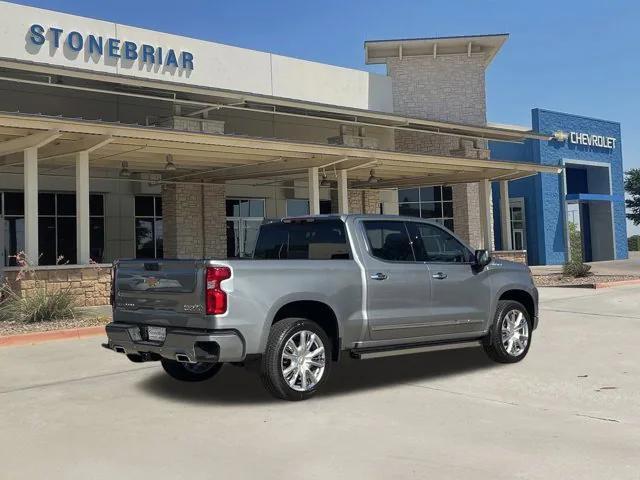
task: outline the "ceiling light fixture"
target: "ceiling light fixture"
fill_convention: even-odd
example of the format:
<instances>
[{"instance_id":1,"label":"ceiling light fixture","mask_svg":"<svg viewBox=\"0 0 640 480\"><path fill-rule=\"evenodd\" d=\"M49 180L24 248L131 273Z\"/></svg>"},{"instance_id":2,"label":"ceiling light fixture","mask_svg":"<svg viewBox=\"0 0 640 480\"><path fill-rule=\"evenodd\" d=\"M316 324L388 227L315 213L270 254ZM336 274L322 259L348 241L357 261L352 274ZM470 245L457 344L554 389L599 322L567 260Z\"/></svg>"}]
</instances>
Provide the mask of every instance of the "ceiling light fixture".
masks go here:
<instances>
[{"instance_id":1,"label":"ceiling light fixture","mask_svg":"<svg viewBox=\"0 0 640 480\"><path fill-rule=\"evenodd\" d=\"M323 172L322 174L322 178L320 184L321 187L329 187L331 184L327 177L326 173Z\"/></svg>"},{"instance_id":2,"label":"ceiling light fixture","mask_svg":"<svg viewBox=\"0 0 640 480\"><path fill-rule=\"evenodd\" d=\"M126 161L122 161L122 167L119 173L119 176L122 177L127 178L131 176L131 172L128 168L128 162Z\"/></svg>"},{"instance_id":3,"label":"ceiling light fixture","mask_svg":"<svg viewBox=\"0 0 640 480\"><path fill-rule=\"evenodd\" d=\"M166 156L166 160L165 171L175 171L177 167L173 161L173 155L169 154Z\"/></svg>"},{"instance_id":4,"label":"ceiling light fixture","mask_svg":"<svg viewBox=\"0 0 640 480\"><path fill-rule=\"evenodd\" d=\"M375 184L378 183L379 179L379 178L375 176L375 170L373 169L370 170L370 175L367 181L367 183L371 184Z\"/></svg>"}]
</instances>

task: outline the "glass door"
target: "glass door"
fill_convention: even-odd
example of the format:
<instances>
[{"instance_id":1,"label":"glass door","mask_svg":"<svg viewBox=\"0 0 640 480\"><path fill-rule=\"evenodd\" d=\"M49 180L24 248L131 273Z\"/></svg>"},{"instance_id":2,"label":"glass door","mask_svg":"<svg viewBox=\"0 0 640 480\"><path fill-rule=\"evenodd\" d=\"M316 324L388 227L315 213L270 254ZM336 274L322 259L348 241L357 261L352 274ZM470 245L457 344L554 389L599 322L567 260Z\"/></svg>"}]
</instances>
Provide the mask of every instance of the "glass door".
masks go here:
<instances>
[{"instance_id":1,"label":"glass door","mask_svg":"<svg viewBox=\"0 0 640 480\"><path fill-rule=\"evenodd\" d=\"M515 199L510 199L510 214L511 220L512 242L512 246L514 250L526 250L526 231L524 207L524 200L520 197Z\"/></svg>"},{"instance_id":2,"label":"glass door","mask_svg":"<svg viewBox=\"0 0 640 480\"><path fill-rule=\"evenodd\" d=\"M258 230L264 219L265 204L264 199L227 199L226 203L227 213L227 258L245 258L253 256Z\"/></svg>"}]
</instances>

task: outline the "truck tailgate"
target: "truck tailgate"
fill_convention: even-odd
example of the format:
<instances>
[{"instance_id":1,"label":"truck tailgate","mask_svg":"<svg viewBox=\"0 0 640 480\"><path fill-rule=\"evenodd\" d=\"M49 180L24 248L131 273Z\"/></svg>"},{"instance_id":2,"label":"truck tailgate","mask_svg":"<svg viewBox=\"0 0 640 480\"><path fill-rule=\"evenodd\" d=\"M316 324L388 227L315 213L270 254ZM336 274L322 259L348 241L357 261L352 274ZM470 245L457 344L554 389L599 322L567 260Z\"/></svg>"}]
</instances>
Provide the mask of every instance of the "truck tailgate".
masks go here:
<instances>
[{"instance_id":1,"label":"truck tailgate","mask_svg":"<svg viewBox=\"0 0 640 480\"><path fill-rule=\"evenodd\" d=\"M207 328L204 310L204 260L144 260L125 260L118 262L115 270L114 287L114 321L121 322L149 324L163 326L173 326L199 328Z\"/></svg>"}]
</instances>

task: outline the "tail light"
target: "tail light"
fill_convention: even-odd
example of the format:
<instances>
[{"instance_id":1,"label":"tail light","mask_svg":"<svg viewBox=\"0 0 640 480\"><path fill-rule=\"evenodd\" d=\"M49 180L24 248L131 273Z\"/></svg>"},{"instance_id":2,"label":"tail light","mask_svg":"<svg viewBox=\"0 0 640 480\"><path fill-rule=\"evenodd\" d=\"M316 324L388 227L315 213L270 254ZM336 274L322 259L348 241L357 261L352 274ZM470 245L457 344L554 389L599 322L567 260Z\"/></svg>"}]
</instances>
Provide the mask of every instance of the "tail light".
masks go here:
<instances>
[{"instance_id":1,"label":"tail light","mask_svg":"<svg viewBox=\"0 0 640 480\"><path fill-rule=\"evenodd\" d=\"M231 271L229 267L206 267L206 314L211 315L216 315L225 313L227 310L227 294L221 287L221 281L231 278Z\"/></svg>"}]
</instances>

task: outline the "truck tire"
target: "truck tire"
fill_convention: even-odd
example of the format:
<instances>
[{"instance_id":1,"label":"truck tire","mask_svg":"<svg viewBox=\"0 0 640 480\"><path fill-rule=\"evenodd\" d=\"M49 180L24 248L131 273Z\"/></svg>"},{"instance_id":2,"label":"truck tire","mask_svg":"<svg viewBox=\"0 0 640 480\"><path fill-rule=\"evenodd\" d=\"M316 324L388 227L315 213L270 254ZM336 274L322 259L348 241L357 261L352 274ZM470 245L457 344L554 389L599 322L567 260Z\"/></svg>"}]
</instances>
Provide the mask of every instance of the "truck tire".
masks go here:
<instances>
[{"instance_id":1,"label":"truck tire","mask_svg":"<svg viewBox=\"0 0 640 480\"><path fill-rule=\"evenodd\" d=\"M331 342L325 331L316 323L310 320L302 318L285 318L274 324L270 331L265 351L261 360L261 378L267 390L277 398L293 401L304 400L314 395L317 390L323 385L329 376L331 364Z\"/></svg>"},{"instance_id":2,"label":"truck tire","mask_svg":"<svg viewBox=\"0 0 640 480\"><path fill-rule=\"evenodd\" d=\"M162 366L167 374L173 378L181 381L194 382L203 381L213 377L221 370L223 363L207 363L203 362L195 363L184 363L162 357L161 362Z\"/></svg>"},{"instance_id":3,"label":"truck tire","mask_svg":"<svg viewBox=\"0 0 640 480\"><path fill-rule=\"evenodd\" d=\"M527 355L531 342L532 324L529 313L521 303L511 300L502 300L498 303L492 326L483 343L484 350L490 358L499 363L517 363Z\"/></svg>"}]
</instances>

